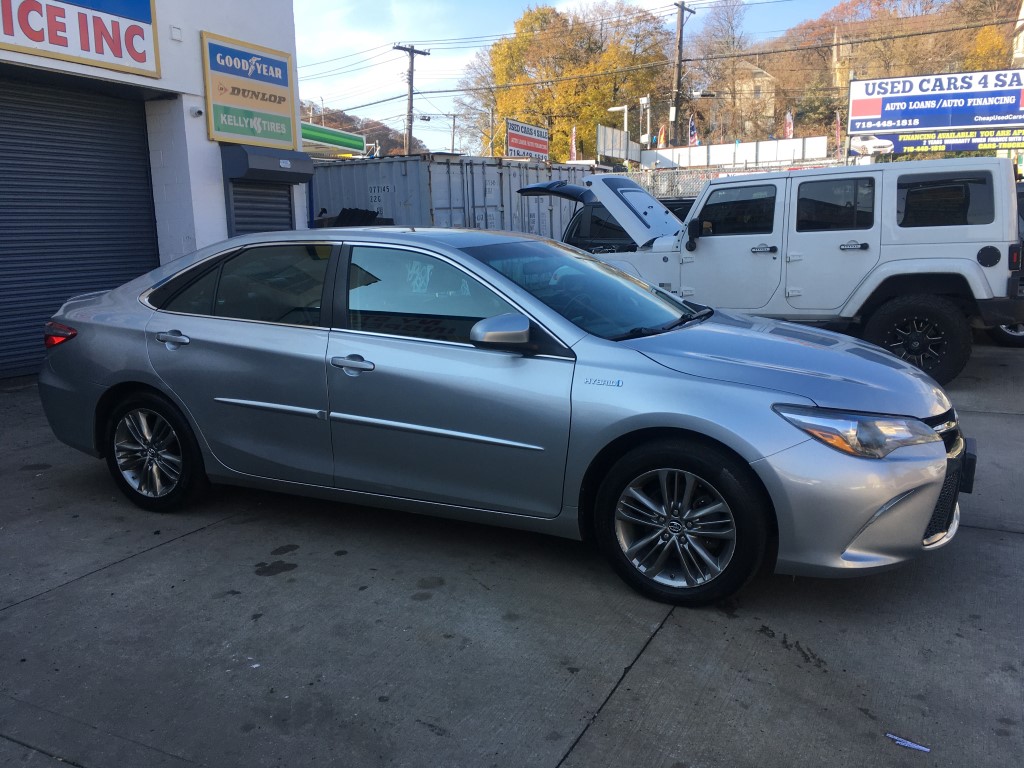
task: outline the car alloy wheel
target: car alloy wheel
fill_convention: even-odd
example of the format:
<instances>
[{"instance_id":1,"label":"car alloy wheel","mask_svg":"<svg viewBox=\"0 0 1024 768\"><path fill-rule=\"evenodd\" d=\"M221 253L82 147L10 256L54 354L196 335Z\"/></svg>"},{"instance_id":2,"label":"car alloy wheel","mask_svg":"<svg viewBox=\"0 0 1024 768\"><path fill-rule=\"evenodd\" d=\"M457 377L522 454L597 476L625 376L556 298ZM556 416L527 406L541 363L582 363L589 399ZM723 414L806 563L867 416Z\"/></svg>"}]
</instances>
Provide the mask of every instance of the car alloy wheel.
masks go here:
<instances>
[{"instance_id":1,"label":"car alloy wheel","mask_svg":"<svg viewBox=\"0 0 1024 768\"><path fill-rule=\"evenodd\" d=\"M190 427L178 410L170 402L155 394L144 393L133 396L116 406L109 416L105 450L108 469L121 490L136 505L152 511L169 511L182 505L205 481L201 455Z\"/></svg>"},{"instance_id":2,"label":"car alloy wheel","mask_svg":"<svg viewBox=\"0 0 1024 768\"><path fill-rule=\"evenodd\" d=\"M736 525L729 505L711 484L691 472L661 467L635 478L622 493L616 506L615 533L622 552L638 571L658 583L674 588L699 586L715 579L729 566L735 550Z\"/></svg>"},{"instance_id":3,"label":"car alloy wheel","mask_svg":"<svg viewBox=\"0 0 1024 768\"><path fill-rule=\"evenodd\" d=\"M594 509L593 530L596 542L617 573L636 590L653 599L685 606L701 606L733 596L756 572L766 552L771 511L764 488L748 465L723 447L708 442L668 439L640 446L624 454L608 470L598 490Z\"/></svg>"},{"instance_id":4,"label":"car alloy wheel","mask_svg":"<svg viewBox=\"0 0 1024 768\"><path fill-rule=\"evenodd\" d=\"M126 483L140 495L151 498L161 498L174 491L180 481L182 461L180 442L173 428L160 414L148 409L139 408L125 413L117 424L114 436L115 459L119 470Z\"/></svg>"}]
</instances>

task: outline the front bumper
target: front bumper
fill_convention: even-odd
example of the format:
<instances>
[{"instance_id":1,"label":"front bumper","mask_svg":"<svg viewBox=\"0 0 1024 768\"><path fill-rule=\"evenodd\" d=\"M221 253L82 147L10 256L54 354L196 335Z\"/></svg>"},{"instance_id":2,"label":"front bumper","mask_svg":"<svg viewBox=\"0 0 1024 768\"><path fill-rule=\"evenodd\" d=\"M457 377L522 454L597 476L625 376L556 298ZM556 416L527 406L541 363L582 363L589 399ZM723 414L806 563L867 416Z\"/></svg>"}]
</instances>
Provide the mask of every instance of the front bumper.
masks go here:
<instances>
[{"instance_id":1,"label":"front bumper","mask_svg":"<svg viewBox=\"0 0 1024 768\"><path fill-rule=\"evenodd\" d=\"M948 449L940 442L900 449L883 460L852 458L812 440L752 464L764 481L775 503L779 534L776 573L828 577L852 576L890 568L948 544L954 537L960 524L959 493L972 490L976 460L974 441L957 436Z\"/></svg>"}]
</instances>

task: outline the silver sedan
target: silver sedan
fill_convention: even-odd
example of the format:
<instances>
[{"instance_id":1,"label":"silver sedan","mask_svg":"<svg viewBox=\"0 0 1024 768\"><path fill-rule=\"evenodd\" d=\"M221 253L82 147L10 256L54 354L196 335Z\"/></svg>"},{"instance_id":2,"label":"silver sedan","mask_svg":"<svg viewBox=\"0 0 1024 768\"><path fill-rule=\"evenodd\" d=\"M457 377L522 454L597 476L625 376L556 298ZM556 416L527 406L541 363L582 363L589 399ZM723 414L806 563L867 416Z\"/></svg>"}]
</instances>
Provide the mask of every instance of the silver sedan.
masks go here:
<instances>
[{"instance_id":1,"label":"silver sedan","mask_svg":"<svg viewBox=\"0 0 1024 768\"><path fill-rule=\"evenodd\" d=\"M924 373L875 347L829 332L717 311L681 300L562 244L528 236L461 230L345 229L251 235L206 248L113 290L72 298L45 327L48 357L38 382L46 414L58 439L105 460L118 487L138 506L158 513L179 508L211 481L321 497L593 540L625 581L649 597L682 605L701 605L733 595L766 563L778 573L850 576L887 568L950 543L959 525L958 493L970 491L976 458L944 391Z\"/></svg>"}]
</instances>

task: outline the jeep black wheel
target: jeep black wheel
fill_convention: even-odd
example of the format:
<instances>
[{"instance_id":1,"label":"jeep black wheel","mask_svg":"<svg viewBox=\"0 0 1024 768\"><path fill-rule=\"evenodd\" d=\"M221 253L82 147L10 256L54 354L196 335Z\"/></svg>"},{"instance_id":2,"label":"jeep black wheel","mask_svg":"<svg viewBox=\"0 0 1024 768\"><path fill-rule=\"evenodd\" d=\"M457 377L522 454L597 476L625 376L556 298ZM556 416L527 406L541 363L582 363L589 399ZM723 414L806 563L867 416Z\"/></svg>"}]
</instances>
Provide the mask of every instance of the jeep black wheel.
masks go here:
<instances>
[{"instance_id":1,"label":"jeep black wheel","mask_svg":"<svg viewBox=\"0 0 1024 768\"><path fill-rule=\"evenodd\" d=\"M940 296L912 295L894 299L881 306L869 319L864 329L863 338L886 349L923 370L941 384L946 384L960 373L970 357L972 337L969 325L962 311L950 300Z\"/></svg>"},{"instance_id":2,"label":"jeep black wheel","mask_svg":"<svg viewBox=\"0 0 1024 768\"><path fill-rule=\"evenodd\" d=\"M718 447L678 441L664 441L637 448L616 461L599 488L594 520L596 541L613 568L633 588L652 599L684 606L699 606L719 601L736 593L756 572L765 553L769 510L762 490L748 467Z\"/></svg>"},{"instance_id":3,"label":"jeep black wheel","mask_svg":"<svg viewBox=\"0 0 1024 768\"><path fill-rule=\"evenodd\" d=\"M990 337L1000 345L1012 347L1024 347L1024 323L1020 323L1013 325L1003 325L992 328L987 331Z\"/></svg>"}]
</instances>

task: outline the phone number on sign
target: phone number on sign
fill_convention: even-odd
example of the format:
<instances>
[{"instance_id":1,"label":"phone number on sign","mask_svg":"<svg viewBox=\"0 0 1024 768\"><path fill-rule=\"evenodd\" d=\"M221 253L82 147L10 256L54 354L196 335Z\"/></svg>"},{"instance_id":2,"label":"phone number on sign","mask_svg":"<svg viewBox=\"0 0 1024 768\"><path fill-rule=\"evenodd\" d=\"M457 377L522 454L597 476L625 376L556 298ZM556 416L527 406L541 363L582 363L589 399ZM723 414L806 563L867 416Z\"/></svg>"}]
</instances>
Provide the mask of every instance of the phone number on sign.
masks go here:
<instances>
[{"instance_id":1,"label":"phone number on sign","mask_svg":"<svg viewBox=\"0 0 1024 768\"><path fill-rule=\"evenodd\" d=\"M889 129L893 128L916 127L920 125L920 119L913 119L888 120L866 121L858 120L853 122L853 130Z\"/></svg>"}]
</instances>

